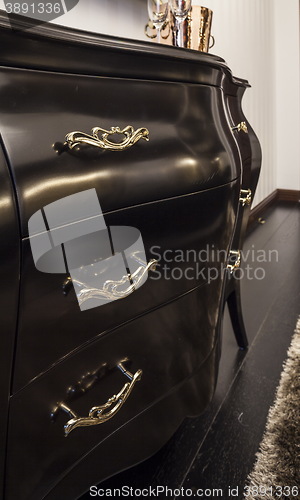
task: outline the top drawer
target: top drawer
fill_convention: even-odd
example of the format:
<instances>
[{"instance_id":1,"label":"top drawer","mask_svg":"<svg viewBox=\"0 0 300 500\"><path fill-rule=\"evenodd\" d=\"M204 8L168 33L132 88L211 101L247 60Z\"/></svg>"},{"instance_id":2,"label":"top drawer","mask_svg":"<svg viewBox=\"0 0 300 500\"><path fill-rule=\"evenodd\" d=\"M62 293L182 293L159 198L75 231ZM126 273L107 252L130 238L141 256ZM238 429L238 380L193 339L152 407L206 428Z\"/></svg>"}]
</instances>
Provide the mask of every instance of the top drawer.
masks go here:
<instances>
[{"instance_id":1,"label":"top drawer","mask_svg":"<svg viewBox=\"0 0 300 500\"><path fill-rule=\"evenodd\" d=\"M200 191L225 184L238 177L240 173L240 158L237 146L225 114L221 89L202 85L141 81L20 70L7 68L1 70L0 81L1 85L0 116L1 134L11 162L19 198L23 238L28 236L28 220L36 211L60 198L92 188L96 189L104 213L114 210L152 201ZM149 142L141 139L124 151L105 151L92 147L84 147L79 151L56 153L53 146L57 142L64 143L66 134L75 131L90 134L93 127L100 127L107 130L119 126L121 130L129 125L136 129L143 127L149 130ZM110 139L117 141L125 137L119 135Z\"/></svg>"}]
</instances>

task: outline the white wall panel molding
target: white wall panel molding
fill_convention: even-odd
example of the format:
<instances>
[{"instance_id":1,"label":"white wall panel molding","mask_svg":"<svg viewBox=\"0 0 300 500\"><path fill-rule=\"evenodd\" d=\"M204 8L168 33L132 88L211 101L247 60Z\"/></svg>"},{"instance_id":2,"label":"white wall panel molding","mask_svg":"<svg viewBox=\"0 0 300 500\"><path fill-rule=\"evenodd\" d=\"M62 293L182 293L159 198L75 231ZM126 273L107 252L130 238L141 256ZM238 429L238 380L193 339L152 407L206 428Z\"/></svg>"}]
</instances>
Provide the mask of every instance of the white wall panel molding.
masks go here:
<instances>
[{"instance_id":1,"label":"white wall panel molding","mask_svg":"<svg viewBox=\"0 0 300 500\"><path fill-rule=\"evenodd\" d=\"M279 188L287 189L300 190L300 84L299 63L300 59L299 20L299 0L290 0L284 3L279 0L275 0L275 24L276 28L275 39L276 63L276 142L277 168L277 182Z\"/></svg>"}]
</instances>

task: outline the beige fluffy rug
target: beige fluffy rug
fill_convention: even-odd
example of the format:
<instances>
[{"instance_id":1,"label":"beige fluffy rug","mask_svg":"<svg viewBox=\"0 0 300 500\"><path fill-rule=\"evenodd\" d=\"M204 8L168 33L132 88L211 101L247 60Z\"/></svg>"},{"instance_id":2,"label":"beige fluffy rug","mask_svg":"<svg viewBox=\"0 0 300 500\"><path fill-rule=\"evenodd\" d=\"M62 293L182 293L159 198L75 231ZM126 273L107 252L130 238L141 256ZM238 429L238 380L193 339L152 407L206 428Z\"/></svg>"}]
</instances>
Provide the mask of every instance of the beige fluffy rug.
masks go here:
<instances>
[{"instance_id":1,"label":"beige fluffy rug","mask_svg":"<svg viewBox=\"0 0 300 500\"><path fill-rule=\"evenodd\" d=\"M257 460L253 470L248 477L247 483L248 489L245 496L248 500L269 500L279 498L292 500L300 499L300 319L299 317L296 327L284 366L274 405L270 408L265 432L257 456Z\"/></svg>"}]
</instances>

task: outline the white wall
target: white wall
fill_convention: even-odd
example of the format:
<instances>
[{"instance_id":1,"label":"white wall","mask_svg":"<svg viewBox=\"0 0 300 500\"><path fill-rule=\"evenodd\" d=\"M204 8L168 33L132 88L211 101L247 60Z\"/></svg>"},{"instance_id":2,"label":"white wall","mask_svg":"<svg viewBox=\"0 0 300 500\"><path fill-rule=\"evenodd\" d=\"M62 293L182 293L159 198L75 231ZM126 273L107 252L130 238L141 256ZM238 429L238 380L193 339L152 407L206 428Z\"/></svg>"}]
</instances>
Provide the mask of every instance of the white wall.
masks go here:
<instances>
[{"instance_id":1,"label":"white wall","mask_svg":"<svg viewBox=\"0 0 300 500\"><path fill-rule=\"evenodd\" d=\"M82 29L110 35L138 39L143 39L144 35L144 27L148 19L147 12L147 4L146 0L79 0L77 6L67 14L56 20L55 23L75 27Z\"/></svg>"},{"instance_id":2,"label":"white wall","mask_svg":"<svg viewBox=\"0 0 300 500\"><path fill-rule=\"evenodd\" d=\"M78 4L69 12L58 18L53 21L56 24L73 27L84 30L93 31L99 33L131 38L140 39L144 39L144 27L148 19L147 12L147 0L79 0ZM28 0L27 5L34 3L36 8L39 0ZM5 5L4 0L0 0L0 9L5 10ZM41 0L42 3L46 4L48 0ZM19 4L26 3L21 0ZM63 5L66 6L63 0L62 1Z\"/></svg>"},{"instance_id":3,"label":"white wall","mask_svg":"<svg viewBox=\"0 0 300 500\"><path fill-rule=\"evenodd\" d=\"M277 183L279 188L294 189L300 189L300 167L299 163L300 153L300 86L299 63L300 56L299 51L300 42L299 37L299 0L289 0L283 4L281 0L275 0L275 16L276 36L275 41L276 63L276 114L277 134L276 138L277 144Z\"/></svg>"}]
</instances>

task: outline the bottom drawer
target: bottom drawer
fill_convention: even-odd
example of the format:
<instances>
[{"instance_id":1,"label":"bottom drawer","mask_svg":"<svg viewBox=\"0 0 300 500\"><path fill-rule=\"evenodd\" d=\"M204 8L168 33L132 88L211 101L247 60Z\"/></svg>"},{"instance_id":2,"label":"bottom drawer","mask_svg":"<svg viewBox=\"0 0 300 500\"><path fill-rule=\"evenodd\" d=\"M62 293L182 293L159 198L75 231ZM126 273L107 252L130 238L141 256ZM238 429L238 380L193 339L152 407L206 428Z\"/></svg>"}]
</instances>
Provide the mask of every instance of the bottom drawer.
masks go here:
<instances>
[{"instance_id":1,"label":"bottom drawer","mask_svg":"<svg viewBox=\"0 0 300 500\"><path fill-rule=\"evenodd\" d=\"M195 416L200 414L211 401L214 391L214 382L217 378L219 359L219 343L218 341L213 350L207 359L193 376L187 379L162 399L131 420L125 425L96 446L61 477L53 487L42 500L74 500L78 499L93 486L98 484L116 473L135 465L149 457L159 450L168 440L179 426L185 416ZM99 488L100 492L99 496L103 495L100 484ZM129 495L125 491L123 496Z\"/></svg>"},{"instance_id":2,"label":"bottom drawer","mask_svg":"<svg viewBox=\"0 0 300 500\"><path fill-rule=\"evenodd\" d=\"M130 421L138 416L173 392L185 381L193 376L207 360L216 345L222 297L222 278L188 293L166 305L128 323L93 342L79 351L72 353L61 362L11 397L7 463L6 500L41 500L69 470L96 446L101 450L101 444ZM131 393L117 412L118 401L113 402L109 408L93 410L92 419L112 410L113 417L100 425L85 425L92 422L87 418L91 409L107 402L113 395L118 394L125 382L131 383L117 366L121 363L132 372L142 371L140 380L135 383ZM71 420L76 420L77 416L84 417L84 427L74 428L65 438L64 427ZM203 379L199 394L211 393L215 384L215 377L210 376ZM184 417L183 408L186 414L195 412L186 405L177 409L169 408L173 419ZM156 430L146 427L138 432L151 439L151 433L155 434ZM114 455L118 453L118 446L104 459L114 462ZM73 417L67 414L62 408L62 404L72 410ZM143 443L141 439L140 452L143 456ZM155 425L160 426L160 417ZM55 419L51 419L54 410Z\"/></svg>"}]
</instances>

